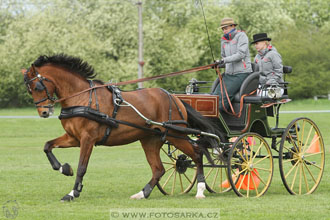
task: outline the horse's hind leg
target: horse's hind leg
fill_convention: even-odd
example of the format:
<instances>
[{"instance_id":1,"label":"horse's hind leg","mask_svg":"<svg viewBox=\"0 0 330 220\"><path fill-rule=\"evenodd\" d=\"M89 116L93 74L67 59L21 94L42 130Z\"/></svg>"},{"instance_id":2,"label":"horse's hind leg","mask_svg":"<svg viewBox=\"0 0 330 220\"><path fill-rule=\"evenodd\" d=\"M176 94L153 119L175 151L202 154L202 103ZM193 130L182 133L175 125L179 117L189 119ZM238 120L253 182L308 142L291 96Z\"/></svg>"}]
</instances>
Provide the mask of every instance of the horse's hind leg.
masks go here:
<instances>
[{"instance_id":1,"label":"horse's hind leg","mask_svg":"<svg viewBox=\"0 0 330 220\"><path fill-rule=\"evenodd\" d=\"M197 169L197 191L196 198L205 198L204 194L204 190L206 189L204 173L203 168L203 160L202 162L203 155L201 151L199 149L197 145L195 146L187 140L183 139L176 138L172 138L168 137L168 141L172 144L178 149L180 150L187 155L195 162Z\"/></svg>"},{"instance_id":2,"label":"horse's hind leg","mask_svg":"<svg viewBox=\"0 0 330 220\"><path fill-rule=\"evenodd\" d=\"M140 140L141 143L143 148L148 162L152 170L152 178L140 192L131 196L131 199L139 199L148 198L152 191L154 187L158 182L165 172L164 168L161 162L160 155L160 148L162 147L163 143L164 142L160 140L160 137L152 137Z\"/></svg>"},{"instance_id":3,"label":"horse's hind leg","mask_svg":"<svg viewBox=\"0 0 330 220\"><path fill-rule=\"evenodd\" d=\"M63 174L67 176L71 176L74 174L70 165L66 163L63 165L61 165L55 156L52 152L53 147L54 148L66 148L70 147L79 146L79 142L74 138L70 136L67 133L57 138L49 141L45 144L44 148L44 152L45 152L48 159L54 170L58 170Z\"/></svg>"}]
</instances>

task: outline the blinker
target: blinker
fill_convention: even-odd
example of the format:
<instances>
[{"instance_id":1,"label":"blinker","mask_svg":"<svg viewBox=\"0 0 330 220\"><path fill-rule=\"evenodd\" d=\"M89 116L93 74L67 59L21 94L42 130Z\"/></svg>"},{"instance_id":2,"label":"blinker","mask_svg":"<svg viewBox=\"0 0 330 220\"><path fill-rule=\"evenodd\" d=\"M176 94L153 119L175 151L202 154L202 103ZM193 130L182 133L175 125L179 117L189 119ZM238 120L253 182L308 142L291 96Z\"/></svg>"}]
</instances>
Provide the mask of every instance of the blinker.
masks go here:
<instances>
[{"instance_id":1,"label":"blinker","mask_svg":"<svg viewBox=\"0 0 330 220\"><path fill-rule=\"evenodd\" d=\"M36 83L36 87L33 89L36 91L43 91L45 88L43 84L40 82L40 81Z\"/></svg>"}]
</instances>

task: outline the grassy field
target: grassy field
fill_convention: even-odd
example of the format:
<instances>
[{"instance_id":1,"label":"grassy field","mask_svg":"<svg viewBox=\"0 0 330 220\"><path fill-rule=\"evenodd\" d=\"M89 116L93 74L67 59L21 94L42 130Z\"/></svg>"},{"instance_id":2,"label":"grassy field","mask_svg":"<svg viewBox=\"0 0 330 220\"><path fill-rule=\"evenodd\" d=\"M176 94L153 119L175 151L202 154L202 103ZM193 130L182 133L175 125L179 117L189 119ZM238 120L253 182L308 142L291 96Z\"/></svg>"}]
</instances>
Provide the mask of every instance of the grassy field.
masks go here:
<instances>
[{"instance_id":1,"label":"grassy field","mask_svg":"<svg viewBox=\"0 0 330 220\"><path fill-rule=\"evenodd\" d=\"M163 196L156 187L149 198L150 199L137 201L128 199L132 195L141 190L151 177L151 172L139 143L135 143L125 146L110 148L100 146L95 148L91 157L87 173L84 179L84 188L80 197L71 203L61 203L59 200L72 189L75 178L63 176L58 172L53 171L43 151L43 146L46 141L59 136L64 132L58 119L53 118L47 119L34 118L30 119L0 119L0 204L4 206L7 201L11 202L16 201L19 207L17 219L103 219L110 219L109 210L116 208L189 208L199 209L214 208L220 210L221 219L329 219L330 209L330 165L329 161L330 139L329 131L330 123L330 113L310 113L306 114L281 114L281 125L285 126L296 117L306 116L315 121L322 133L326 148L326 168L320 185L314 194L306 196L290 196L281 182L277 161L275 161L274 177L270 189L262 198L239 198L232 191L224 194L211 194L206 192L207 199L201 200L195 200L196 186L190 193L182 195ZM315 101L309 100L289 103L281 110L330 110L330 101L326 100ZM79 152L78 148L70 149L57 149L53 151L61 163L69 162L76 171L78 162ZM11 115L37 115L36 109L30 108L24 109L0 109L0 116ZM7 219L4 213L0 210L0 219ZM60 113L57 108L55 114Z\"/></svg>"}]
</instances>

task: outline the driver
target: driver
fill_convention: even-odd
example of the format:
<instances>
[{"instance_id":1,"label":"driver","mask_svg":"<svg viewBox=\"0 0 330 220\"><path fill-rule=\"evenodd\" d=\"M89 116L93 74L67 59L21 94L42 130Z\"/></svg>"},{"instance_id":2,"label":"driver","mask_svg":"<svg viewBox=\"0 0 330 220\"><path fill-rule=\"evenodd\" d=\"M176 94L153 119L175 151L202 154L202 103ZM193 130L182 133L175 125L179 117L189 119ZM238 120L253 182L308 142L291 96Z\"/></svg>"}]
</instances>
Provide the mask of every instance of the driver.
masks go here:
<instances>
[{"instance_id":1,"label":"driver","mask_svg":"<svg viewBox=\"0 0 330 220\"><path fill-rule=\"evenodd\" d=\"M225 63L225 72L222 77L224 86L225 85L230 100L233 100L235 94L239 91L240 87L244 80L252 71L249 48L249 44L247 35L242 31L236 29L237 25L232 18L224 18L221 22L220 27L224 34L221 40L221 59L218 63L220 68ZM228 109L229 103L225 94L224 88L221 94L220 89L220 83L212 94L219 95L219 109L221 110ZM224 108L222 102L222 94L224 99Z\"/></svg>"}]
</instances>

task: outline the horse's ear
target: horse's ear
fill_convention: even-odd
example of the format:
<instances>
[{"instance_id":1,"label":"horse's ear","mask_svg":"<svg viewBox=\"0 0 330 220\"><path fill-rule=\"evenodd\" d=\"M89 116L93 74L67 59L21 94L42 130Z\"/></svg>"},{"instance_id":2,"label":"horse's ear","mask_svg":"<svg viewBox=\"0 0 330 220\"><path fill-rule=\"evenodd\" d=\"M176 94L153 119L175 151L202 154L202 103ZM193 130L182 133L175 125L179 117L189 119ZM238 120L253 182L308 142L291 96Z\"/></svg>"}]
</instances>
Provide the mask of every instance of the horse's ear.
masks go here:
<instances>
[{"instance_id":1,"label":"horse's ear","mask_svg":"<svg viewBox=\"0 0 330 220\"><path fill-rule=\"evenodd\" d=\"M34 73L35 74L36 74L36 70L34 64L31 64L31 68L29 70L33 76Z\"/></svg>"},{"instance_id":2,"label":"horse's ear","mask_svg":"<svg viewBox=\"0 0 330 220\"><path fill-rule=\"evenodd\" d=\"M27 69L21 69L22 76L23 75L27 72Z\"/></svg>"}]
</instances>

